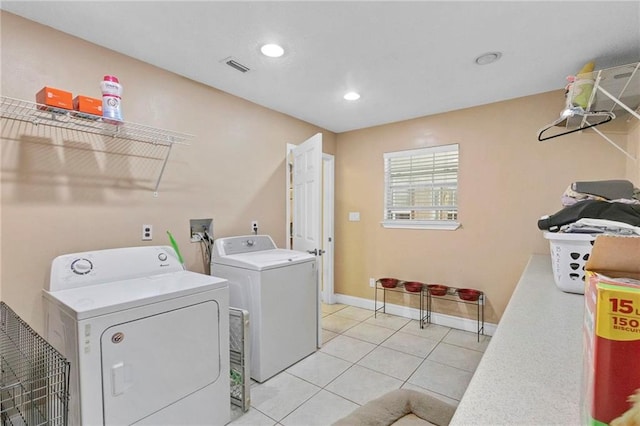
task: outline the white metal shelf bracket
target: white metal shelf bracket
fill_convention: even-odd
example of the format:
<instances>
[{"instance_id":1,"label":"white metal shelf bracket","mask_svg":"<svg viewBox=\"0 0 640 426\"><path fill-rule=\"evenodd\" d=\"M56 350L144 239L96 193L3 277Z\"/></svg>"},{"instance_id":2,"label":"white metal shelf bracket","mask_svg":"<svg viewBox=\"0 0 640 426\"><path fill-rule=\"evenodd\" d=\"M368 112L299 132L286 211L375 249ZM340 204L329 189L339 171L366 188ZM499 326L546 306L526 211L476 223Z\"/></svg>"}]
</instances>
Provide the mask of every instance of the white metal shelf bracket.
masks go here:
<instances>
[{"instance_id":1,"label":"white metal shelf bracket","mask_svg":"<svg viewBox=\"0 0 640 426\"><path fill-rule=\"evenodd\" d=\"M598 134L617 149L630 159L635 162L637 162L637 157L632 156L630 153L617 144L602 132L598 129L594 127L592 127L593 132L594 131Z\"/></svg>"},{"instance_id":2,"label":"white metal shelf bracket","mask_svg":"<svg viewBox=\"0 0 640 426\"><path fill-rule=\"evenodd\" d=\"M171 152L172 145L171 143L168 147L168 151L163 162L159 175L157 179L156 184L154 190L154 197L158 197L158 188L163 175Z\"/></svg>"},{"instance_id":3,"label":"white metal shelf bracket","mask_svg":"<svg viewBox=\"0 0 640 426\"><path fill-rule=\"evenodd\" d=\"M595 87L599 93L604 95L617 105L625 110L638 120L640 120L640 114L621 101L620 99L627 90L633 78L640 69L640 62L638 62L629 76L624 86L620 91L619 95L615 96L608 91L600 84L601 78L601 72L599 72ZM637 156L634 156L617 144L602 132L599 129L593 128L593 130L608 142L630 159L636 163L638 160ZM594 98L595 90L591 97Z\"/></svg>"},{"instance_id":4,"label":"white metal shelf bracket","mask_svg":"<svg viewBox=\"0 0 640 426\"><path fill-rule=\"evenodd\" d=\"M622 102L600 86L599 85L598 90L608 97L614 102L622 108L624 109L632 115L639 120L640 120L640 114L639 114L635 111Z\"/></svg>"}]
</instances>

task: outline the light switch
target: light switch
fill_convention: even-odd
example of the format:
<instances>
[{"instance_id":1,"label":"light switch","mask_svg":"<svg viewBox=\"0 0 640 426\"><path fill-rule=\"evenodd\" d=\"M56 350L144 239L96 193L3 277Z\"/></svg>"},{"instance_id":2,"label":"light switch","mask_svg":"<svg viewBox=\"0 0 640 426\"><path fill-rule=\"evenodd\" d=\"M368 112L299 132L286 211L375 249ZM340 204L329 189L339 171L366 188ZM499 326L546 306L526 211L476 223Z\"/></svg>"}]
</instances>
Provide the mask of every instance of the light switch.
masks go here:
<instances>
[{"instance_id":1,"label":"light switch","mask_svg":"<svg viewBox=\"0 0 640 426\"><path fill-rule=\"evenodd\" d=\"M360 221L360 213L358 212L349 212L349 221Z\"/></svg>"}]
</instances>

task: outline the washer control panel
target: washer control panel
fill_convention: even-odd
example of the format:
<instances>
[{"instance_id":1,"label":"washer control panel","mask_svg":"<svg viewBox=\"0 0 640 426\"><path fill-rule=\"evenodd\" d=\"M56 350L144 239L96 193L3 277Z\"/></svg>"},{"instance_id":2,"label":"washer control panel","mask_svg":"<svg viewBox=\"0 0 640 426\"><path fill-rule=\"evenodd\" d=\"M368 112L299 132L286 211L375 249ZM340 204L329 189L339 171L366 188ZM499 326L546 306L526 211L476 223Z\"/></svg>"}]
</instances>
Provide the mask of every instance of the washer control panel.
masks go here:
<instances>
[{"instance_id":1,"label":"washer control panel","mask_svg":"<svg viewBox=\"0 0 640 426\"><path fill-rule=\"evenodd\" d=\"M248 236L243 236L220 238L215 241L214 246L213 257L217 257L260 251L277 249L277 247L271 237L267 235L246 235Z\"/></svg>"},{"instance_id":2,"label":"washer control panel","mask_svg":"<svg viewBox=\"0 0 640 426\"><path fill-rule=\"evenodd\" d=\"M155 275L184 270L184 266L179 261L177 255L172 247L166 246L145 246L103 250L62 255L54 259L52 263L49 291L55 291L91 285Z\"/></svg>"}]
</instances>

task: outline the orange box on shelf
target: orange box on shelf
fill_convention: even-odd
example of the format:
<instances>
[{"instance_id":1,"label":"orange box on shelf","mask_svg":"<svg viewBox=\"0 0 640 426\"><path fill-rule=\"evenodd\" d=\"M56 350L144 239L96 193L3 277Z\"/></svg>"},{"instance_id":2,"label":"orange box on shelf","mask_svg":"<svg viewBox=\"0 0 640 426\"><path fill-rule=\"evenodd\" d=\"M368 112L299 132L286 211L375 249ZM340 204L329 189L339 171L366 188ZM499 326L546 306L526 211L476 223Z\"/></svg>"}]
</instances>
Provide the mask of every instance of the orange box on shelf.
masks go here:
<instances>
[{"instance_id":1,"label":"orange box on shelf","mask_svg":"<svg viewBox=\"0 0 640 426\"><path fill-rule=\"evenodd\" d=\"M102 116L102 100L85 96L79 95L73 99L73 109L76 111L97 116ZM78 114L79 116L83 116L83 114Z\"/></svg>"},{"instance_id":2,"label":"orange box on shelf","mask_svg":"<svg viewBox=\"0 0 640 426\"><path fill-rule=\"evenodd\" d=\"M73 109L72 93L51 87L46 86L36 94L36 103L41 104L37 108L45 110L52 109L54 110L58 108L69 110Z\"/></svg>"}]
</instances>

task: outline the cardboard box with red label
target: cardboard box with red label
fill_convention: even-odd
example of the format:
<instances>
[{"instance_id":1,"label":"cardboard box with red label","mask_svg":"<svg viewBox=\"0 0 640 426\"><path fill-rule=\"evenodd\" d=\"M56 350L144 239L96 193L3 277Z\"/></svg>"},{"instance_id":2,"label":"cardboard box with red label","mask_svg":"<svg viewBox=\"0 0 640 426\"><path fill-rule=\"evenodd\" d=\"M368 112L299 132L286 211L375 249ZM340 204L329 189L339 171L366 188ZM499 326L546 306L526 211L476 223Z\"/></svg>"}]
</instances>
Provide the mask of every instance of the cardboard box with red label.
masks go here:
<instances>
[{"instance_id":1,"label":"cardboard box with red label","mask_svg":"<svg viewBox=\"0 0 640 426\"><path fill-rule=\"evenodd\" d=\"M597 426L610 425L614 426L633 425L640 425L640 237L600 235L596 239L589 259L586 265L584 335L583 424Z\"/></svg>"}]
</instances>

